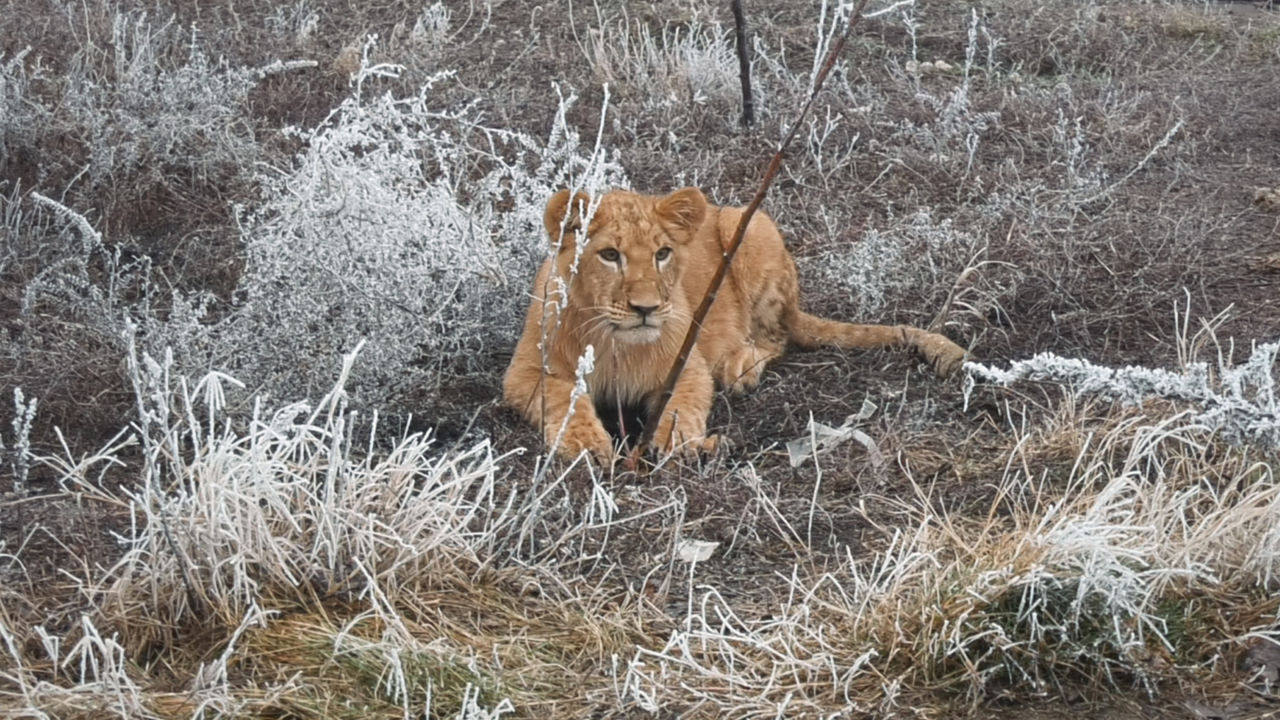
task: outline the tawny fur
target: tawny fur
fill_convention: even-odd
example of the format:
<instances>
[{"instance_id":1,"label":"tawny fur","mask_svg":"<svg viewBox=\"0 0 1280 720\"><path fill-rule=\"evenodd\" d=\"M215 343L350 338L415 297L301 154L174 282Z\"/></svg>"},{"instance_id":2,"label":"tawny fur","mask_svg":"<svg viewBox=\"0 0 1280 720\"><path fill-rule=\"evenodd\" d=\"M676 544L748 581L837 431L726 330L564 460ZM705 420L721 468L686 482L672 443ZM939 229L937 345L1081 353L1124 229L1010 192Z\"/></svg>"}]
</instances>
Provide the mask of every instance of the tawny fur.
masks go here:
<instances>
[{"instance_id":1,"label":"tawny fur","mask_svg":"<svg viewBox=\"0 0 1280 720\"><path fill-rule=\"evenodd\" d=\"M580 398L560 440L559 452L572 457L585 450L603 461L613 456L614 445L596 413L595 405L641 405L652 409L698 306L744 211L709 205L699 190L687 187L662 198L615 190L603 196L591 219L580 257L576 248L590 199L580 192L573 199L563 190L550 198L543 222L556 251L538 271L525 326L504 379L504 400L543 431L547 444L554 443L568 413L577 364L588 343L594 347L595 369L588 379L589 394ZM782 354L790 342L802 347L831 346L865 348L908 347L917 351L944 376L956 371L965 351L943 336L908 326L858 325L819 318L799 310L796 268L772 219L756 212L728 275L703 325L697 342L654 436L664 451L711 449L716 441L705 433L715 383L739 392L757 385L766 363ZM570 278L563 310L559 278ZM576 257L579 270L570 273Z\"/></svg>"}]
</instances>

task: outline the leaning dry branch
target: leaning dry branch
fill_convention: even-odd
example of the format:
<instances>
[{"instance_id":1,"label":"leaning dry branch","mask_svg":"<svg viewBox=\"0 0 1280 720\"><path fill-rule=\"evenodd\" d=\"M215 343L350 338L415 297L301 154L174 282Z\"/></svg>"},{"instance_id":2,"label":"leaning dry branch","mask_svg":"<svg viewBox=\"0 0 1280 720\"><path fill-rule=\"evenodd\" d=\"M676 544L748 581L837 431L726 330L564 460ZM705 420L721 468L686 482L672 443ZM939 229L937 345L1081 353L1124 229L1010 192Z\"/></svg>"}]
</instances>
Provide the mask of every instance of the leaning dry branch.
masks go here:
<instances>
[{"instance_id":1,"label":"leaning dry branch","mask_svg":"<svg viewBox=\"0 0 1280 720\"><path fill-rule=\"evenodd\" d=\"M663 390L651 421L647 424L632 457L641 457L652 441L656 428L664 414L677 382L684 369L693 347L697 340L702 323L715 299L741 244L750 221L764 199L782 163L785 152L808 113L810 108L867 5L869 0L861 0L848 18L844 31L829 50L817 75L807 98L785 136L778 145L762 178L759 188L747 206L701 302L693 314L691 323L678 354L665 380Z\"/></svg>"}]
</instances>

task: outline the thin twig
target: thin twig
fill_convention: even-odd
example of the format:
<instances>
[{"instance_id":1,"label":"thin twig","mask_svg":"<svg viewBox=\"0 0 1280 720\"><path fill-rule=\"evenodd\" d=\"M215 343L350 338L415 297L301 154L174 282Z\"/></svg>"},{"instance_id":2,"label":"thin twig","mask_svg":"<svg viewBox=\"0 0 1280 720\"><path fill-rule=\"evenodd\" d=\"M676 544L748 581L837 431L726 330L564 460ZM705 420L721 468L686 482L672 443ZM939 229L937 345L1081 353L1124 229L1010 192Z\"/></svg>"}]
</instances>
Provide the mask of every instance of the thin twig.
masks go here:
<instances>
[{"instance_id":1,"label":"thin twig","mask_svg":"<svg viewBox=\"0 0 1280 720\"><path fill-rule=\"evenodd\" d=\"M788 132L779 144L767 168L757 191L745 209L728 247L723 252L721 260L699 305L695 311L680 350L666 378L656 411L651 417L632 456L633 460L642 456L652 442L657 427L663 418L677 382L687 362L693 347L697 340L702 323L714 301L745 235L749 222L763 201L770 186L781 166L785 151L798 130L863 12L869 0L862 0L849 17L844 31L829 51L815 80L809 95Z\"/></svg>"}]
</instances>

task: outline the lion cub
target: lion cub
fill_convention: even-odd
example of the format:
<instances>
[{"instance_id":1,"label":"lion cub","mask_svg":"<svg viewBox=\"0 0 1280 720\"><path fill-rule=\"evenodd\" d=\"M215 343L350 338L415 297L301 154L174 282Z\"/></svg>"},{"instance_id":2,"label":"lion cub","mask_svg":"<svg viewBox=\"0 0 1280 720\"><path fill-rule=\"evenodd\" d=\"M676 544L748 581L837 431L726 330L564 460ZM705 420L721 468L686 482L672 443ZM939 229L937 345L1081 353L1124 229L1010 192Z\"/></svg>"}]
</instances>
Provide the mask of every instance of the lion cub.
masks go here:
<instances>
[{"instance_id":1,"label":"lion cub","mask_svg":"<svg viewBox=\"0 0 1280 720\"><path fill-rule=\"evenodd\" d=\"M557 251L538 270L524 329L504 379L504 400L542 431L549 446L560 437L559 452L572 457L585 450L603 462L612 458L615 446L596 409L638 405L651 411L691 322L692 317L743 214L743 209L711 206L697 188L684 188L662 198L615 190L602 197L586 229L581 225L591 198L561 190L549 199L543 225ZM708 316L654 436L664 451L712 449L716 439L705 434L715 383L738 392L757 386L766 363L782 354L789 342L805 348L828 346L860 348L909 347L920 353L943 376L956 371L966 352L943 336L908 326L858 325L818 318L799 309L796 267L772 219L757 212ZM580 397L566 425L578 361L588 344L594 347L594 370L587 379L589 393Z\"/></svg>"}]
</instances>

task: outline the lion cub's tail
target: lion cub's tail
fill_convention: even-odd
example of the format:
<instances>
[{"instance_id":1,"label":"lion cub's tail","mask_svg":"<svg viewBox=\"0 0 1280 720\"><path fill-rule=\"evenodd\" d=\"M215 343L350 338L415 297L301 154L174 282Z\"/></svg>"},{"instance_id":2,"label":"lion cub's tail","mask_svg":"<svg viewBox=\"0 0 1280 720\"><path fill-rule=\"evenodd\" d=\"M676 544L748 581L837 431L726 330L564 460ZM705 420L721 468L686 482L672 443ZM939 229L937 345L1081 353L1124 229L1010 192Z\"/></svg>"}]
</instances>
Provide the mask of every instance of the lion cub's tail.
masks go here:
<instances>
[{"instance_id":1,"label":"lion cub's tail","mask_svg":"<svg viewBox=\"0 0 1280 720\"><path fill-rule=\"evenodd\" d=\"M804 312L797 309L790 324L789 335L791 342L801 347L810 349L822 346L831 346L847 348L908 348L918 352L941 376L948 376L956 372L963 364L966 354L965 350L940 334L908 326L865 325L848 323L821 318Z\"/></svg>"},{"instance_id":2,"label":"lion cub's tail","mask_svg":"<svg viewBox=\"0 0 1280 720\"><path fill-rule=\"evenodd\" d=\"M867 325L849 323L826 319L801 311L797 311L790 326L790 340L799 347L807 349L829 346L848 348L882 348L909 345L908 328L901 326Z\"/></svg>"}]
</instances>

